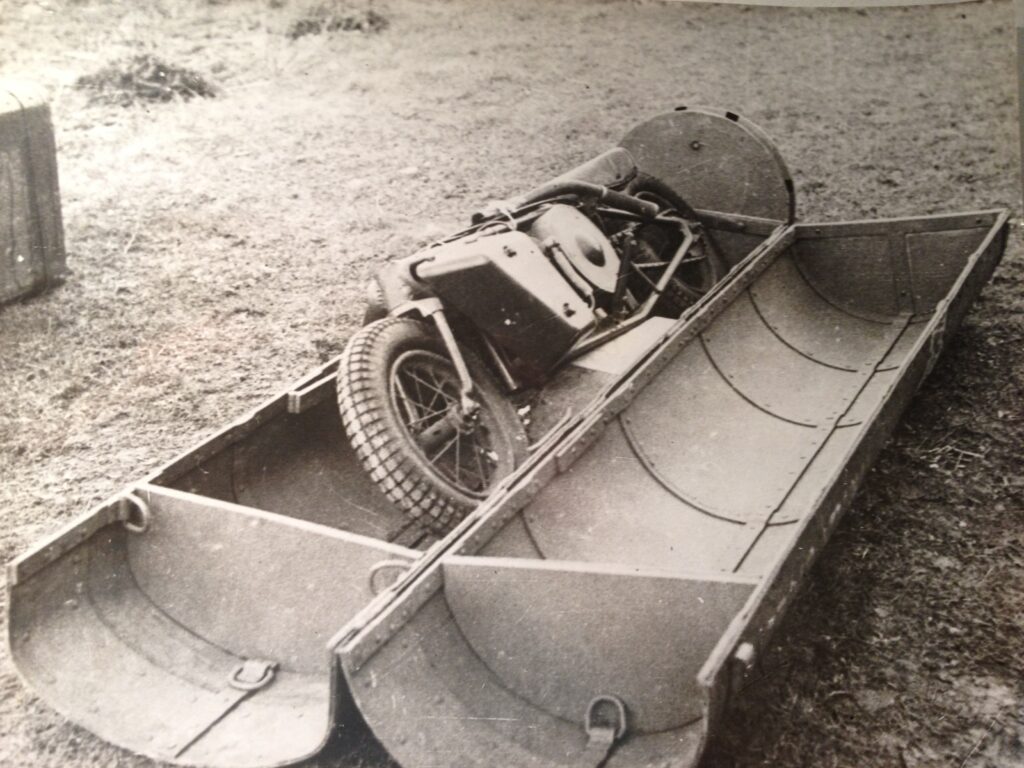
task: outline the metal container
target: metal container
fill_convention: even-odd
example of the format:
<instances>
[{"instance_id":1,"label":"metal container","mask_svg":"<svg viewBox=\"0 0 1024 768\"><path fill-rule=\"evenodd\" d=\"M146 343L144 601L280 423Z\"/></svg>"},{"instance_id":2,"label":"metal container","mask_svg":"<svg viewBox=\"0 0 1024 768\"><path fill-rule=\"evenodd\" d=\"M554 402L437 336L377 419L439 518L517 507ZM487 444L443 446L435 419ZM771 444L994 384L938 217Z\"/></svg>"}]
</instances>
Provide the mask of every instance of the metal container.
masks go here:
<instances>
[{"instance_id":1,"label":"metal container","mask_svg":"<svg viewBox=\"0 0 1024 768\"><path fill-rule=\"evenodd\" d=\"M943 217L780 227L697 312L664 331L578 418L564 439L535 455L514 481L478 509L473 524L378 615L341 633L336 654L357 705L376 735L403 766L682 766L696 763L729 698L738 694L812 562L833 530L904 409L998 260L1004 246L1007 213L991 211ZM594 723L595 710L605 710L603 727Z\"/></svg>"},{"instance_id":2,"label":"metal container","mask_svg":"<svg viewBox=\"0 0 1024 768\"><path fill-rule=\"evenodd\" d=\"M789 176L767 139L739 117L689 109L642 124L624 142L644 170L687 184L686 164L718 163L726 190L694 183L685 191L715 234L728 233L734 267L723 282L675 322L657 317L574 361L549 390L574 393L572 413L554 423L527 461L446 538L435 541L392 508L358 468L335 411L333 362L64 529L8 566L11 655L25 681L54 707L107 740L156 759L189 765L264 766L291 764L316 753L353 705L402 766L606 766L628 768L695 765L723 712L766 647L767 640L906 406L997 263L1005 244L1008 214L998 211L838 224L793 224ZM762 166L725 173L730 156Z\"/></svg>"}]
</instances>

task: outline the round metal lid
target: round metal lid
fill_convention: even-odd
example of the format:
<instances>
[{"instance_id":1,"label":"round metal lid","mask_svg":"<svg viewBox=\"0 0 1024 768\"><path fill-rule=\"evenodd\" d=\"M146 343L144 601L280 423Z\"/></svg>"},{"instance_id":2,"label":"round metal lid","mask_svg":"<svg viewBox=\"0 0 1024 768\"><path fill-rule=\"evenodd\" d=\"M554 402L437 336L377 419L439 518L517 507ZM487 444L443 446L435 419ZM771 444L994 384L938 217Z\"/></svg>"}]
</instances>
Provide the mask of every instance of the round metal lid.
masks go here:
<instances>
[{"instance_id":1,"label":"round metal lid","mask_svg":"<svg viewBox=\"0 0 1024 768\"><path fill-rule=\"evenodd\" d=\"M795 196L792 178L778 150L765 132L752 122L729 111L711 108L680 107L675 111L657 116L633 128L620 144L631 153L641 171L660 178L696 209L790 222L795 218Z\"/></svg>"}]
</instances>

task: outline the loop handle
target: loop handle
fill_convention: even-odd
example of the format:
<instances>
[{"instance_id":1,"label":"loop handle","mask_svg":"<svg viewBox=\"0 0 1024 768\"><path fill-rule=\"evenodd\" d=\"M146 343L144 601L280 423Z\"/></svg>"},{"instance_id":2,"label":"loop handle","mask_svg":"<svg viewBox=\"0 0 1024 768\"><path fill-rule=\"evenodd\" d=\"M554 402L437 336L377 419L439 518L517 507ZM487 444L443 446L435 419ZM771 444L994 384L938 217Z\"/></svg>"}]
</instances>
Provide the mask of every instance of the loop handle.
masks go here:
<instances>
[{"instance_id":1,"label":"loop handle","mask_svg":"<svg viewBox=\"0 0 1024 768\"><path fill-rule=\"evenodd\" d=\"M604 765L616 744L625 735L627 726L625 706L620 698L610 695L601 695L592 699L588 706L584 721L584 727L587 737L587 742L583 755L583 765L587 768L599 768Z\"/></svg>"},{"instance_id":2,"label":"loop handle","mask_svg":"<svg viewBox=\"0 0 1024 768\"><path fill-rule=\"evenodd\" d=\"M375 596L392 585L401 577L401 572L407 571L411 564L408 561L395 559L390 559L377 562L370 568L368 576L371 591ZM392 580L382 585L378 577L383 572L392 570L399 571Z\"/></svg>"},{"instance_id":3,"label":"loop handle","mask_svg":"<svg viewBox=\"0 0 1024 768\"><path fill-rule=\"evenodd\" d=\"M147 502L133 492L126 492L121 500L122 510L122 524L127 531L134 534L141 534L147 530L151 521L151 511Z\"/></svg>"},{"instance_id":4,"label":"loop handle","mask_svg":"<svg viewBox=\"0 0 1024 768\"><path fill-rule=\"evenodd\" d=\"M255 659L247 659L234 668L229 678L230 687L243 691L254 691L264 687L273 680L278 665L274 662Z\"/></svg>"}]
</instances>

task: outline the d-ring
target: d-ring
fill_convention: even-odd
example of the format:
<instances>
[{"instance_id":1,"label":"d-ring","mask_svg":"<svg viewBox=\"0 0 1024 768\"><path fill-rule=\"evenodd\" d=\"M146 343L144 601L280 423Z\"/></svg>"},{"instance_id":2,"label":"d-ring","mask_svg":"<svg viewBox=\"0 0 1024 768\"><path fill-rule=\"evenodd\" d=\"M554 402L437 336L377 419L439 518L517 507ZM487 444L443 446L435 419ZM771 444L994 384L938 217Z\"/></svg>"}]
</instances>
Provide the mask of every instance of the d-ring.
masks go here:
<instances>
[{"instance_id":1,"label":"d-ring","mask_svg":"<svg viewBox=\"0 0 1024 768\"><path fill-rule=\"evenodd\" d=\"M128 492L122 498L122 504L124 508L124 517L122 521L123 526L131 533L140 534L148 529L151 519L151 512L148 503L134 493Z\"/></svg>"},{"instance_id":2,"label":"d-ring","mask_svg":"<svg viewBox=\"0 0 1024 768\"><path fill-rule=\"evenodd\" d=\"M409 561L403 560L391 559L377 562L370 568L368 578L371 591L374 595L380 594L380 592L398 582L404 572L408 570L410 566ZM381 583L380 575L388 571L398 571L390 581L386 583Z\"/></svg>"},{"instance_id":3,"label":"d-ring","mask_svg":"<svg viewBox=\"0 0 1024 768\"><path fill-rule=\"evenodd\" d=\"M274 678L278 666L276 662L256 659L247 659L236 666L229 676L229 683L231 687L243 691L255 691L268 685Z\"/></svg>"},{"instance_id":4,"label":"d-ring","mask_svg":"<svg viewBox=\"0 0 1024 768\"><path fill-rule=\"evenodd\" d=\"M626 712L624 704L618 697L610 695L601 695L592 699L588 706L585 719L585 730L588 736L592 736L598 728L602 727L595 720L599 708L603 705L609 704L613 707L616 718L614 725L613 737L616 741L624 736L626 729ZM609 727L613 725L609 723L603 727Z\"/></svg>"}]
</instances>

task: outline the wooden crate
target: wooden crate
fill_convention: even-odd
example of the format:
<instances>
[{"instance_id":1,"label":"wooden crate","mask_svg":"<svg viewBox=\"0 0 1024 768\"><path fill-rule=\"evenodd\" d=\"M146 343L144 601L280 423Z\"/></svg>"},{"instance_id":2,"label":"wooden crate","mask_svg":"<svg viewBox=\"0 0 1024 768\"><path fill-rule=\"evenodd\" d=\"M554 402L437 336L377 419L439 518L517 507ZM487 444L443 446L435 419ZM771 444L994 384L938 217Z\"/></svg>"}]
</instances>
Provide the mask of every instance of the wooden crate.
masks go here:
<instances>
[{"instance_id":1,"label":"wooden crate","mask_svg":"<svg viewBox=\"0 0 1024 768\"><path fill-rule=\"evenodd\" d=\"M0 304L38 293L61 281L67 274L54 138L49 106L42 100L0 89Z\"/></svg>"}]
</instances>

